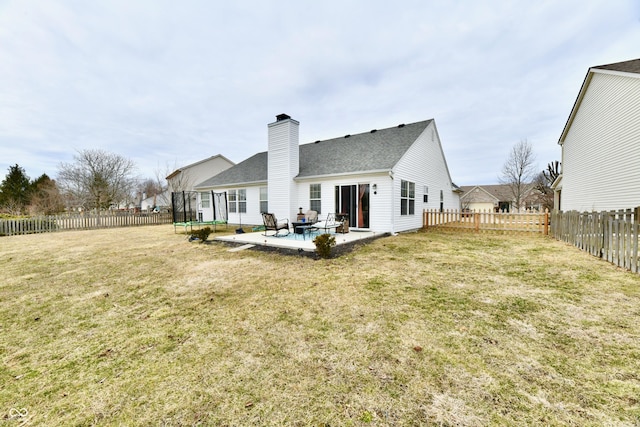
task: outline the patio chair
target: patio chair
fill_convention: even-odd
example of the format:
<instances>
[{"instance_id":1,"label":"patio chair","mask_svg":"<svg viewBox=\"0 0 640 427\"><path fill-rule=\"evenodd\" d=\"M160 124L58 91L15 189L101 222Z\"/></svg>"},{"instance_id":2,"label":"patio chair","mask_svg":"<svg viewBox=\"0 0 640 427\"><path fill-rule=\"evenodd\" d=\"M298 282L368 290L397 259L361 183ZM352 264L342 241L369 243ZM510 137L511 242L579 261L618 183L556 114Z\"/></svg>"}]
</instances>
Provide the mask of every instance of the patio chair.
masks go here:
<instances>
[{"instance_id":1,"label":"patio chair","mask_svg":"<svg viewBox=\"0 0 640 427\"><path fill-rule=\"evenodd\" d=\"M276 232L272 235L276 237L281 237L285 236L289 234L289 223L288 218L279 222L273 213L262 213L263 221L265 229L264 235L267 236L267 232L271 230ZM280 234L278 230L286 230L286 234Z\"/></svg>"},{"instance_id":2,"label":"patio chair","mask_svg":"<svg viewBox=\"0 0 640 427\"><path fill-rule=\"evenodd\" d=\"M337 221L334 214L328 214L325 220L319 221L313 224L314 230L323 230L326 234L329 230L334 229L334 230L343 225L343 222Z\"/></svg>"},{"instance_id":3,"label":"patio chair","mask_svg":"<svg viewBox=\"0 0 640 427\"><path fill-rule=\"evenodd\" d=\"M316 223L318 220L318 215L317 211L312 210L308 210L305 214L305 223L312 224Z\"/></svg>"}]
</instances>

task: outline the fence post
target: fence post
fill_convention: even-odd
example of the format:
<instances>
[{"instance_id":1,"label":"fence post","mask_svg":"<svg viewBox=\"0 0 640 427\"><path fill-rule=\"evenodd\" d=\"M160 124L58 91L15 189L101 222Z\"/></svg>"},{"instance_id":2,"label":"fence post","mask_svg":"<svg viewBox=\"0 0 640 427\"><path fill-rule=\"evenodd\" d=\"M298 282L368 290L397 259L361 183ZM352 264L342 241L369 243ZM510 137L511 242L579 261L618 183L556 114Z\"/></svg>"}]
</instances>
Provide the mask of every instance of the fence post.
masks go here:
<instances>
[{"instance_id":1,"label":"fence post","mask_svg":"<svg viewBox=\"0 0 640 427\"><path fill-rule=\"evenodd\" d=\"M545 209L544 220L544 234L545 236L549 234L549 209L547 208Z\"/></svg>"},{"instance_id":2,"label":"fence post","mask_svg":"<svg viewBox=\"0 0 640 427\"><path fill-rule=\"evenodd\" d=\"M476 213L475 209L472 214L473 215L474 223L474 229L477 234L479 232L480 224L480 213L476 214Z\"/></svg>"}]
</instances>

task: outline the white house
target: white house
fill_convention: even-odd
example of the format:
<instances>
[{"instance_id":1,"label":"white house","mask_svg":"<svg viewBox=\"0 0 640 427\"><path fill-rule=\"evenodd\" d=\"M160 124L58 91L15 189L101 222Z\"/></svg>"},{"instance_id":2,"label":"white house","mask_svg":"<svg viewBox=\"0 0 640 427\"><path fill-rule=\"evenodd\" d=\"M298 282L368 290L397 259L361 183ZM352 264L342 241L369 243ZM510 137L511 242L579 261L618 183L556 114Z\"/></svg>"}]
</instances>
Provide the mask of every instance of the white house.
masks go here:
<instances>
[{"instance_id":1,"label":"white house","mask_svg":"<svg viewBox=\"0 0 640 427\"><path fill-rule=\"evenodd\" d=\"M299 122L284 114L279 114L275 122L268 125L268 151L256 154L242 162L202 182L195 187L201 194L226 192L228 201L228 214L230 223L262 224L262 212L273 212L278 219L294 219L300 208L304 211L311 209L317 211L321 219L330 213L345 213L349 215L350 228L383 232L396 232L421 228L422 224L422 209L451 209L459 207L459 198L451 179L434 120L430 120L383 129L299 145ZM213 209L203 210L203 221L213 220Z\"/></svg>"},{"instance_id":2,"label":"white house","mask_svg":"<svg viewBox=\"0 0 640 427\"><path fill-rule=\"evenodd\" d=\"M463 210L474 211L495 211L510 212L514 210L515 200L514 192L510 185L502 184L495 185L460 186L460 190L462 194L460 197L461 206ZM531 209L540 210L542 209L538 195L532 185L528 190L523 193L520 205L522 209L530 210Z\"/></svg>"},{"instance_id":3,"label":"white house","mask_svg":"<svg viewBox=\"0 0 640 427\"><path fill-rule=\"evenodd\" d=\"M593 67L589 69L559 140L562 150L562 172L553 185L555 192L555 208L560 210L597 211L633 208L640 206L640 59Z\"/></svg>"},{"instance_id":4,"label":"white house","mask_svg":"<svg viewBox=\"0 0 640 427\"><path fill-rule=\"evenodd\" d=\"M218 154L191 164L178 168L165 178L168 182L169 192L184 191L192 191L195 185L231 167L236 164L231 161L222 155Z\"/></svg>"},{"instance_id":5,"label":"white house","mask_svg":"<svg viewBox=\"0 0 640 427\"><path fill-rule=\"evenodd\" d=\"M148 211L153 209L157 209L166 211L171 205L171 193L167 190L159 194L148 197L142 200L140 204L140 209L144 211Z\"/></svg>"},{"instance_id":6,"label":"white house","mask_svg":"<svg viewBox=\"0 0 640 427\"><path fill-rule=\"evenodd\" d=\"M195 185L200 182L232 167L234 163L222 155L218 154L202 160L177 169L168 176L166 178L168 185L168 205L173 207L174 220L181 221L191 220L196 214L201 221L202 202L198 198L194 188ZM183 193L178 198L178 202L176 206L173 205L173 197L175 193ZM207 201L205 200L205 206L207 206Z\"/></svg>"}]
</instances>

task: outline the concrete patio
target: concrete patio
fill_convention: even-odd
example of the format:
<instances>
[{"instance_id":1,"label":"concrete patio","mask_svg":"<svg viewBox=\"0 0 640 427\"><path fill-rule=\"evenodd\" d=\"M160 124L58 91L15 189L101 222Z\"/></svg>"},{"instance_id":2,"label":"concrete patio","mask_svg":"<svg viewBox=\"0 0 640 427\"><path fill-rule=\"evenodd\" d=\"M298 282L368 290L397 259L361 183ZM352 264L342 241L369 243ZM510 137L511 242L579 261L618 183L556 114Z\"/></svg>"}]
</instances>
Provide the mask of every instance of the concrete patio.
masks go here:
<instances>
[{"instance_id":1,"label":"concrete patio","mask_svg":"<svg viewBox=\"0 0 640 427\"><path fill-rule=\"evenodd\" d=\"M279 237L272 236L273 232L270 231L268 237L262 232L257 232L227 235L221 236L216 236L214 240L234 243L246 245L263 246L312 252L316 250L315 244L313 242L314 235L310 236L306 235L291 233L287 236ZM352 231L345 233L331 233L336 239L336 245L348 244L358 241L382 236L384 233L376 233L372 231Z\"/></svg>"}]
</instances>

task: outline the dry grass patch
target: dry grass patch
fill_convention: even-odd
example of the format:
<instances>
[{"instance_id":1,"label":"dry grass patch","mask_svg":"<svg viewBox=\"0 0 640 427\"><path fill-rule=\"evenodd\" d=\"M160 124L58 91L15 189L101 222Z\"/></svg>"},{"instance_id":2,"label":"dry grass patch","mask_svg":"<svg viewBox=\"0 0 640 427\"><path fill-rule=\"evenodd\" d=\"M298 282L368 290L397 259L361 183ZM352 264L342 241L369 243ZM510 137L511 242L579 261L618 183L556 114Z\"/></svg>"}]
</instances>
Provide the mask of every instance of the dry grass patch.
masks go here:
<instances>
[{"instance_id":1,"label":"dry grass patch","mask_svg":"<svg viewBox=\"0 0 640 427\"><path fill-rule=\"evenodd\" d=\"M0 324L0 420L19 422L16 409L26 408L30 423L41 425L427 425L636 425L640 418L640 278L563 244L546 238L440 233L417 233L379 239L337 259L320 260L255 251L228 252L224 244L191 244L169 226L8 237L0 239Z\"/></svg>"}]
</instances>

